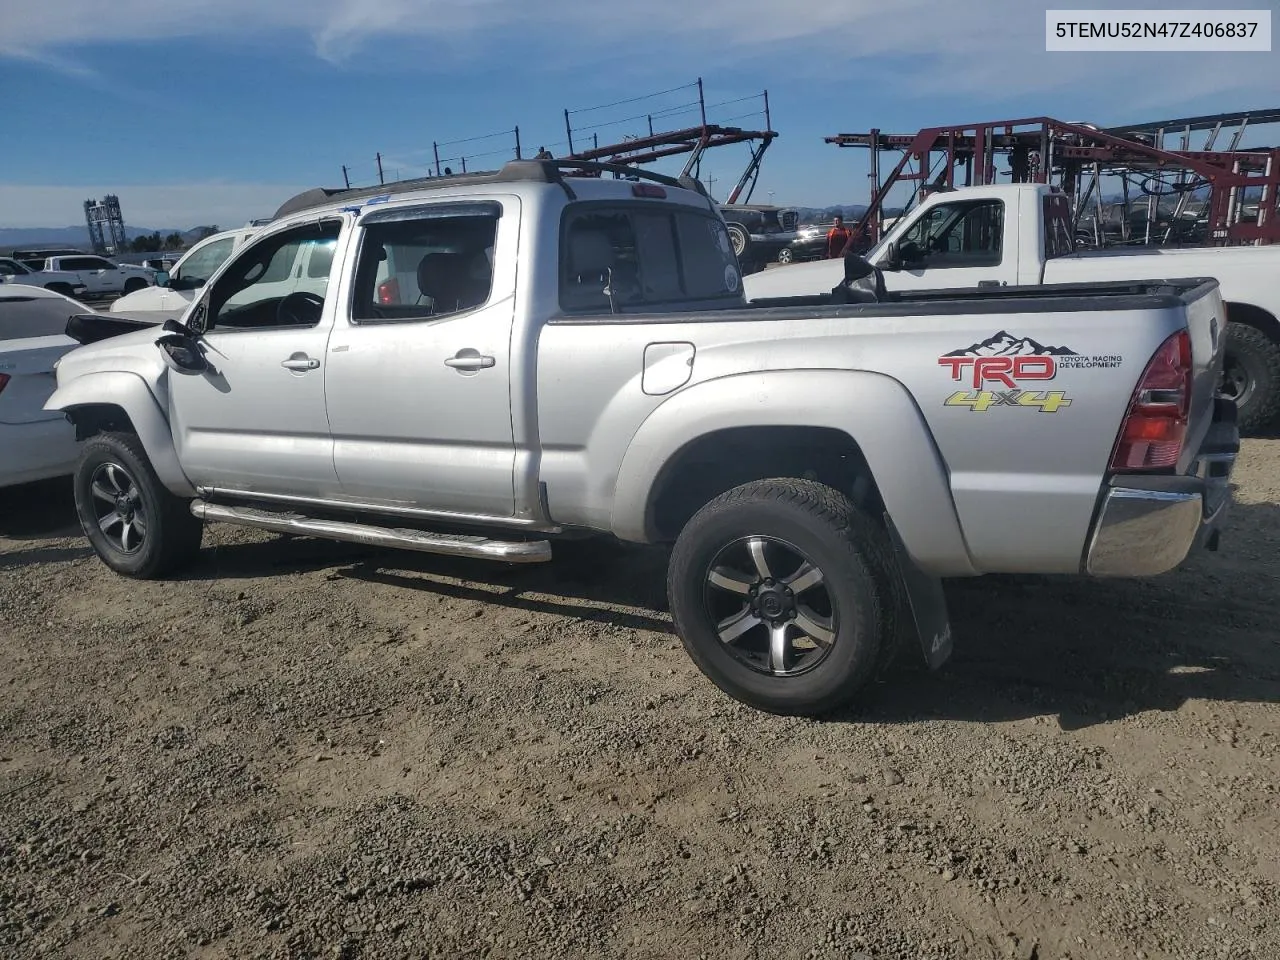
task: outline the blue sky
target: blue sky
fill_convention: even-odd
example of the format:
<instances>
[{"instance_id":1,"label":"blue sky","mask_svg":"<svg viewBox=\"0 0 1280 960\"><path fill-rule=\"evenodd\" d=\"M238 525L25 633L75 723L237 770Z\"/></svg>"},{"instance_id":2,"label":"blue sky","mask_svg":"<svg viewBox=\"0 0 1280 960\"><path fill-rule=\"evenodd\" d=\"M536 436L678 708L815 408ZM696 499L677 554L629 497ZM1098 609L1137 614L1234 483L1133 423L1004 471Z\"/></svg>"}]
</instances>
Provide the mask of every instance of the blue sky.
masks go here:
<instances>
[{"instance_id":1,"label":"blue sky","mask_svg":"<svg viewBox=\"0 0 1280 960\"><path fill-rule=\"evenodd\" d=\"M344 162L356 182L375 183L374 153L382 151L387 177L421 174L432 144L520 127L527 154L542 144L564 153L563 109L586 108L703 79L709 103L753 96L768 87L777 139L769 151L755 200L811 205L864 201L867 191L865 153L824 145L824 135L871 128L909 133L925 125L1043 114L1103 124L1280 105L1280 53L1045 53L1044 5L1018 0L810 0L793 4L771 0L653 0L620 8L588 0L328 0L173 0L163 5L137 0L87 0L9 4L0 20L0 86L7 94L0 120L0 226L63 226L80 222L82 199L115 191L130 225L182 228L215 221L224 227L270 213L289 194L312 185L339 185ZM710 152L704 170L720 197L747 160L745 146ZM676 106L692 98L687 90L646 102L576 116L578 126ZM759 104L749 101L715 109L709 117L754 126L763 118L738 116ZM445 152L500 150L512 141L498 138ZM601 140L641 130L641 122L601 128ZM1053 7L1124 8L1130 3L1059 3ZM471 167L498 165L499 155L469 160ZM667 117L675 126L691 121L687 114Z\"/></svg>"}]
</instances>

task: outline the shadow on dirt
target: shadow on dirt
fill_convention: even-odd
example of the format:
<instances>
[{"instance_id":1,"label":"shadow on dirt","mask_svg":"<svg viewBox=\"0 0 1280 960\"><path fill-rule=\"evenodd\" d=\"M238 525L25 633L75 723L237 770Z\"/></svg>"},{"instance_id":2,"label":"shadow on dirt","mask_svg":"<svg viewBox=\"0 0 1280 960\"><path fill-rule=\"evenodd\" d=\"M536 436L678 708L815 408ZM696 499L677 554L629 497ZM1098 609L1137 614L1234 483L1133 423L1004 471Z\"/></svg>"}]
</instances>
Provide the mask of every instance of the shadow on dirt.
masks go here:
<instances>
[{"instance_id":1,"label":"shadow on dirt","mask_svg":"<svg viewBox=\"0 0 1280 960\"><path fill-rule=\"evenodd\" d=\"M957 648L950 662L934 675L911 669L912 660L870 689L859 707L829 719L856 722L904 722L940 718L987 722L1056 714L1063 728L1076 728L1150 710L1175 710L1189 699L1280 703L1280 624L1274 615L1280 506L1235 503L1220 553L1200 552L1174 573L1146 580L1095 580L1079 577L995 576L946 584ZM501 565L297 538L205 548L206 560L192 574L192 579L241 578L336 567L338 576L409 590L422 590L476 602L639 629L671 632L665 597L666 550L598 540L556 544L556 561L543 565Z\"/></svg>"},{"instance_id":2,"label":"shadow on dirt","mask_svg":"<svg viewBox=\"0 0 1280 960\"><path fill-rule=\"evenodd\" d=\"M75 510L71 478L65 477L5 488L0 503L0 538L19 540L48 539L72 536L82 537Z\"/></svg>"}]
</instances>

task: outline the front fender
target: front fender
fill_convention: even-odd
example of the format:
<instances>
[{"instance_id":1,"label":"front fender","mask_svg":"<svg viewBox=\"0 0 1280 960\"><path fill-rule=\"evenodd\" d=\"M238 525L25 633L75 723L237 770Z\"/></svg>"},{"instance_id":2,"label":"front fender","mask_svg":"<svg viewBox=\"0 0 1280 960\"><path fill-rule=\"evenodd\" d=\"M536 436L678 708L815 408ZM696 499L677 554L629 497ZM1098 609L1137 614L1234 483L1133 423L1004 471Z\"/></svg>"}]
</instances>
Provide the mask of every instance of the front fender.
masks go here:
<instances>
[{"instance_id":1,"label":"front fender","mask_svg":"<svg viewBox=\"0 0 1280 960\"><path fill-rule=\"evenodd\" d=\"M623 540L648 540L648 503L663 468L694 440L719 430L755 426L825 427L840 430L853 439L864 454L889 515L908 553L921 570L939 576L965 576L977 574L966 546L949 485L946 467L912 396L898 381L880 374L859 371L793 370L734 375L707 381L682 391L653 411L636 432L620 466L611 520L613 533Z\"/></svg>"},{"instance_id":2,"label":"front fender","mask_svg":"<svg viewBox=\"0 0 1280 960\"><path fill-rule=\"evenodd\" d=\"M168 490L181 497L195 497L196 490L181 468L165 413L141 377L133 373L115 371L86 374L58 387L44 405L44 409L65 412L74 421L77 408L112 406L122 409L128 417L158 477Z\"/></svg>"}]
</instances>

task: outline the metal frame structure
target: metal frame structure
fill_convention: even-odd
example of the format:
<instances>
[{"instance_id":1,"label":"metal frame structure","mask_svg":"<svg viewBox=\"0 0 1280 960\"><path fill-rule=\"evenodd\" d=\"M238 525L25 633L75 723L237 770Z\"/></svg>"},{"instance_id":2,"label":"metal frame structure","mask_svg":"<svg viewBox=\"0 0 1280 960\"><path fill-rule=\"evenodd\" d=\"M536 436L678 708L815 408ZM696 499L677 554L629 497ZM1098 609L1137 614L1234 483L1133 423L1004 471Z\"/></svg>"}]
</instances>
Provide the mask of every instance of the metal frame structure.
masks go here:
<instances>
[{"instance_id":1,"label":"metal frame structure","mask_svg":"<svg viewBox=\"0 0 1280 960\"><path fill-rule=\"evenodd\" d=\"M874 241L883 229L883 206L894 186L904 182L916 184L907 210L932 190L997 183L996 157L1008 159L1010 181L1053 184L1072 199L1078 234L1092 203L1094 242L1103 243L1102 224L1108 213L1102 196L1104 177L1119 177L1123 188L1122 242L1132 242L1131 196L1132 177L1140 176L1139 193L1146 198L1146 225L1139 243L1191 242L1195 245L1266 244L1280 241L1280 148L1239 149L1246 127L1280 122L1280 108L1177 119L1105 129L1043 117L928 128L909 135L884 134L879 130L825 137L825 143L871 150L871 203L857 226L864 238ZM1190 214L1203 225L1202 236L1179 236L1175 228ZM1168 223L1162 223L1159 196L1178 195L1178 203ZM901 150L902 158L882 180L880 153ZM1203 150L1189 149L1194 132L1206 132ZM1232 133L1227 150L1214 149L1223 132ZM1176 148L1165 144L1171 135L1181 138Z\"/></svg>"},{"instance_id":2,"label":"metal frame structure","mask_svg":"<svg viewBox=\"0 0 1280 960\"><path fill-rule=\"evenodd\" d=\"M102 255L124 253L127 249L127 241L124 222L118 197L114 195L105 195L100 203L97 199L86 200L83 205L91 247L96 254Z\"/></svg>"},{"instance_id":3,"label":"metal frame structure","mask_svg":"<svg viewBox=\"0 0 1280 960\"><path fill-rule=\"evenodd\" d=\"M648 135L630 136L616 143L600 146L596 140L590 149L575 150L569 110L565 110L565 122L571 159L586 161L606 160L616 165L639 165L674 156L690 154L680 177L700 179L702 158L708 149L744 143L754 144L750 160L724 203L735 204L745 195L744 203L749 203L758 181L762 161L767 148L780 134L772 129L768 90L762 91L764 130L753 130L707 122L707 108L702 79L697 78L697 105L700 121L698 125L670 131L654 131L653 115L647 115Z\"/></svg>"}]
</instances>

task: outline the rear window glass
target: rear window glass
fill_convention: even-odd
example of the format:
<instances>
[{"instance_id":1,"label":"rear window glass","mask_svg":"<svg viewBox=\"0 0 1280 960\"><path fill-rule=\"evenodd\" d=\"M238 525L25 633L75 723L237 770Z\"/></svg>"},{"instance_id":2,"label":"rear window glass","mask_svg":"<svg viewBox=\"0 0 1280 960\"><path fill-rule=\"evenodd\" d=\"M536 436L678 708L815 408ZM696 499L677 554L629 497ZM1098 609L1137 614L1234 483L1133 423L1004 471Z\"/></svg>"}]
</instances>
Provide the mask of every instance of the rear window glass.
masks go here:
<instances>
[{"instance_id":1,"label":"rear window glass","mask_svg":"<svg viewBox=\"0 0 1280 960\"><path fill-rule=\"evenodd\" d=\"M1066 196L1058 195L1045 195L1043 203L1044 242L1044 256L1046 260L1073 253L1074 235L1070 202Z\"/></svg>"},{"instance_id":2,"label":"rear window glass","mask_svg":"<svg viewBox=\"0 0 1280 960\"><path fill-rule=\"evenodd\" d=\"M740 298L741 282L738 264L722 221L706 212L683 206L653 204L642 201L634 204L584 202L567 207L562 224L560 303L565 312L611 312L613 306L634 308L681 301Z\"/></svg>"},{"instance_id":3,"label":"rear window glass","mask_svg":"<svg viewBox=\"0 0 1280 960\"><path fill-rule=\"evenodd\" d=\"M71 304L61 298L43 297L24 298L20 297L7 298L0 295L0 341L5 341L59 335L64 334L69 317L78 312Z\"/></svg>"}]
</instances>

